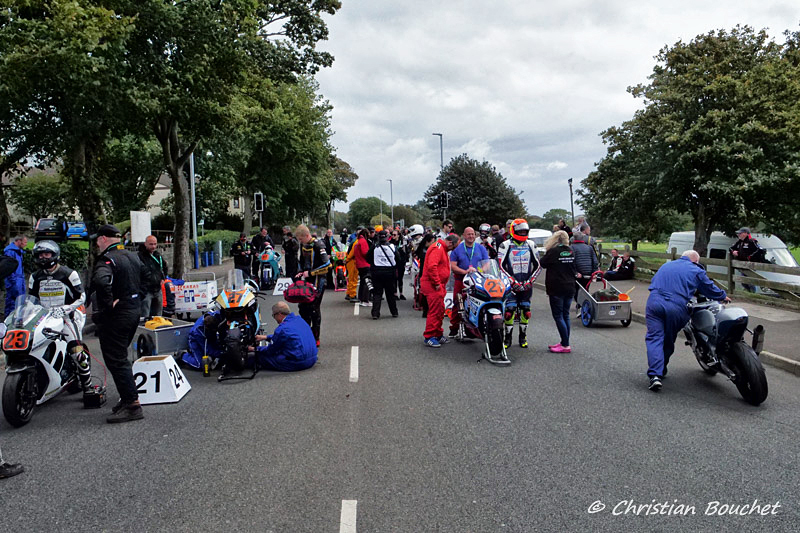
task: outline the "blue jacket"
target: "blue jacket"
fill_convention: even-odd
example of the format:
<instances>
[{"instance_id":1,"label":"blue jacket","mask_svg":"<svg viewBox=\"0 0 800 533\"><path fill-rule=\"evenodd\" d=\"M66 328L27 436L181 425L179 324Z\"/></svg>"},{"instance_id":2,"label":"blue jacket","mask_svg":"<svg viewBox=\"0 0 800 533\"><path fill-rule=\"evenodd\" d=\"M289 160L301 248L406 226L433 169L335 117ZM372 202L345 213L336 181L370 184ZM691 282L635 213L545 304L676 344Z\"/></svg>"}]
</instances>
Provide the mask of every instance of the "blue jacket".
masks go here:
<instances>
[{"instance_id":1,"label":"blue jacket","mask_svg":"<svg viewBox=\"0 0 800 533\"><path fill-rule=\"evenodd\" d=\"M273 362L285 367L280 370L297 370L310 367L316 362L318 351L313 333L307 322L291 312L276 328L271 336L271 345L256 348L256 354L260 360L270 358Z\"/></svg>"},{"instance_id":2,"label":"blue jacket","mask_svg":"<svg viewBox=\"0 0 800 533\"><path fill-rule=\"evenodd\" d=\"M725 300L726 292L715 285L708 277L705 270L700 266L694 263L687 257L682 257L676 260L668 262L659 268L652 280L649 289L652 294L657 294L666 300L673 300L682 305L687 304L697 290L708 298L714 300Z\"/></svg>"},{"instance_id":3,"label":"blue jacket","mask_svg":"<svg viewBox=\"0 0 800 533\"><path fill-rule=\"evenodd\" d=\"M21 286L23 294L25 284L22 258L24 251L14 242L9 243L3 251L4 255L14 258L17 262L17 267L15 271L6 278L6 288Z\"/></svg>"}]
</instances>

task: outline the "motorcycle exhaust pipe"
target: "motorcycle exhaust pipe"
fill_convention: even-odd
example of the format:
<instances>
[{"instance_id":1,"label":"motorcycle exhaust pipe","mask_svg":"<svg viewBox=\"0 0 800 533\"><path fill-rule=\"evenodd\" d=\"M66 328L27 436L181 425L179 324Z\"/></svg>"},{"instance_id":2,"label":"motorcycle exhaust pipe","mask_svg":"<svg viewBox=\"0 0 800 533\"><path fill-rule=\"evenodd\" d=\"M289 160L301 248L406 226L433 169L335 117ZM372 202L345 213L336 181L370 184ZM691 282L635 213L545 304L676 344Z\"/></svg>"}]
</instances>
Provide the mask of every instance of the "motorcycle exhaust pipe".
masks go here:
<instances>
[{"instance_id":1,"label":"motorcycle exhaust pipe","mask_svg":"<svg viewBox=\"0 0 800 533\"><path fill-rule=\"evenodd\" d=\"M760 354L763 349L765 332L763 325L757 325L753 332L752 347L756 354Z\"/></svg>"}]
</instances>

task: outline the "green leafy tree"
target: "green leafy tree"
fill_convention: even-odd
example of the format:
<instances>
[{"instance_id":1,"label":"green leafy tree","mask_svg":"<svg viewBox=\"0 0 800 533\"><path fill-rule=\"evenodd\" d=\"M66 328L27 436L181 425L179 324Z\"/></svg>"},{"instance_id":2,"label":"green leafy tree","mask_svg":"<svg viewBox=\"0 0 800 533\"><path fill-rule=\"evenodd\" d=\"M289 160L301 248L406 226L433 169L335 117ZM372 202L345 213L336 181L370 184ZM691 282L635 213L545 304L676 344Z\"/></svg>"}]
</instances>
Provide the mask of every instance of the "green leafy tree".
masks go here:
<instances>
[{"instance_id":1,"label":"green leafy tree","mask_svg":"<svg viewBox=\"0 0 800 533\"><path fill-rule=\"evenodd\" d=\"M466 226L478 225L484 222L493 223L502 223L509 218L525 217L526 211L524 204L514 189L508 185L505 178L487 161L479 162L463 154L450 161L440 173L435 183L429 187L424 196L428 207L438 214L442 211L438 206L437 201L442 192L446 191L451 194L447 211L447 218L452 219L458 232Z\"/></svg>"},{"instance_id":2,"label":"green leafy tree","mask_svg":"<svg viewBox=\"0 0 800 533\"><path fill-rule=\"evenodd\" d=\"M325 211L330 212L334 201L347 202L347 190L353 186L358 178L358 176L353 168L346 162L333 155L331 157L331 167L329 199Z\"/></svg>"},{"instance_id":3,"label":"green leafy tree","mask_svg":"<svg viewBox=\"0 0 800 533\"><path fill-rule=\"evenodd\" d=\"M394 206L394 217L396 221L403 220L406 227L416 224L421 224L424 218L411 206L401 204Z\"/></svg>"},{"instance_id":4,"label":"green leafy tree","mask_svg":"<svg viewBox=\"0 0 800 533\"><path fill-rule=\"evenodd\" d=\"M568 225L572 225L571 213L569 210L558 208L554 208L545 212L542 216L543 229L551 229L553 225L558 224L559 220L563 219Z\"/></svg>"},{"instance_id":5,"label":"green leafy tree","mask_svg":"<svg viewBox=\"0 0 800 533\"><path fill-rule=\"evenodd\" d=\"M371 219L375 216L379 215L381 212L386 213L390 213L390 206L377 197L367 197L365 198L359 198L350 203L348 214L350 222L354 227L361 226L366 226L370 225Z\"/></svg>"},{"instance_id":6,"label":"green leafy tree","mask_svg":"<svg viewBox=\"0 0 800 533\"><path fill-rule=\"evenodd\" d=\"M64 217L73 209L69 204L69 187L61 175L40 173L18 177L9 191L9 201L16 206L24 213L34 218L59 217Z\"/></svg>"}]
</instances>

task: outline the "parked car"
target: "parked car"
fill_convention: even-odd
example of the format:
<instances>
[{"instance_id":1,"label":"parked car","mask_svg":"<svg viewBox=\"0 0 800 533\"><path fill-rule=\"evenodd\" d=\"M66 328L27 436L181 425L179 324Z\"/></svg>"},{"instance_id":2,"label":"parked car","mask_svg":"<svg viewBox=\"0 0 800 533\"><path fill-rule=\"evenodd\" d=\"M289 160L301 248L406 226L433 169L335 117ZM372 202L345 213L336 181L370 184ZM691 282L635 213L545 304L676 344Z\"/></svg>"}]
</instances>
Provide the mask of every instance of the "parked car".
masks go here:
<instances>
[{"instance_id":1,"label":"parked car","mask_svg":"<svg viewBox=\"0 0 800 533\"><path fill-rule=\"evenodd\" d=\"M37 242L41 240L52 240L58 242L65 241L67 237L67 223L63 220L52 218L42 218L37 221L35 228L35 236L34 240Z\"/></svg>"},{"instance_id":2,"label":"parked car","mask_svg":"<svg viewBox=\"0 0 800 533\"><path fill-rule=\"evenodd\" d=\"M66 240L88 240L89 236L87 228L84 222L80 221L74 221L68 223L68 227L66 235Z\"/></svg>"}]
</instances>

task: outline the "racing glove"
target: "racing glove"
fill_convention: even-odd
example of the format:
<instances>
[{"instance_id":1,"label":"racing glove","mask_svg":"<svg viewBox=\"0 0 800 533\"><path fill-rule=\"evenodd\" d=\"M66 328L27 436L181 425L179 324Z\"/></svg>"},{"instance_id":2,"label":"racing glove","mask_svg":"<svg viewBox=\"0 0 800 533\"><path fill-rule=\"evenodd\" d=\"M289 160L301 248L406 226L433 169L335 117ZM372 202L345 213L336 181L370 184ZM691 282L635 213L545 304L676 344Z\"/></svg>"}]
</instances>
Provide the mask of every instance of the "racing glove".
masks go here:
<instances>
[{"instance_id":1,"label":"racing glove","mask_svg":"<svg viewBox=\"0 0 800 533\"><path fill-rule=\"evenodd\" d=\"M49 314L54 318L63 318L67 313L64 307L55 307L51 309L50 308Z\"/></svg>"}]
</instances>

